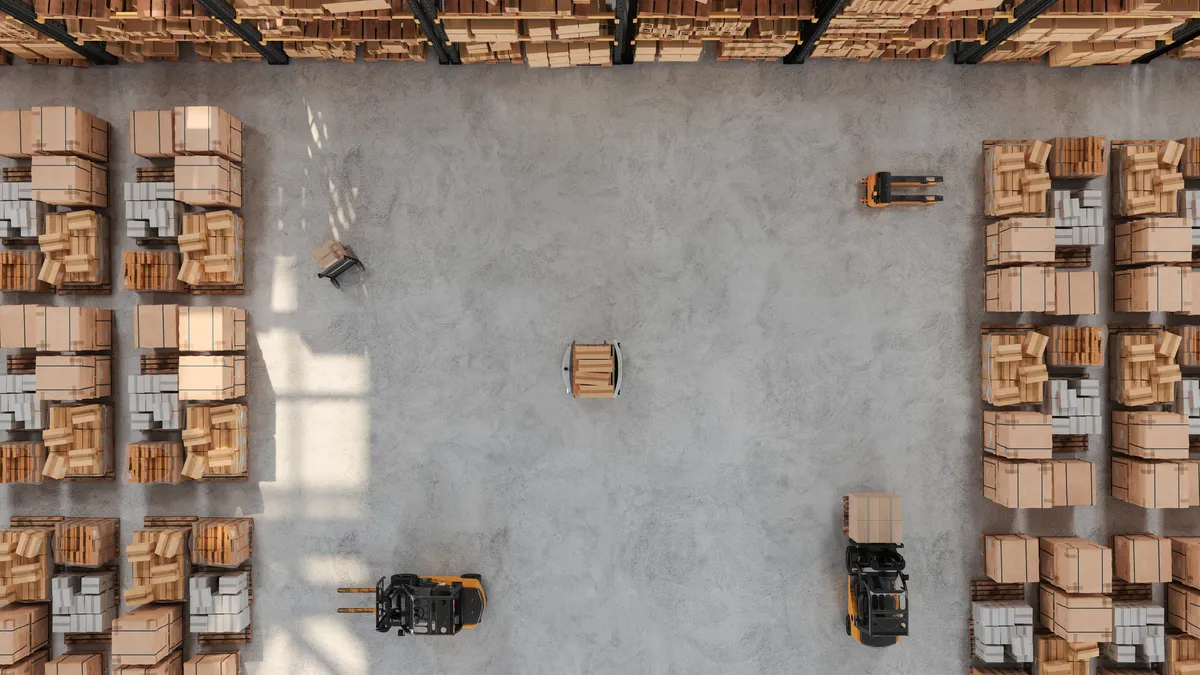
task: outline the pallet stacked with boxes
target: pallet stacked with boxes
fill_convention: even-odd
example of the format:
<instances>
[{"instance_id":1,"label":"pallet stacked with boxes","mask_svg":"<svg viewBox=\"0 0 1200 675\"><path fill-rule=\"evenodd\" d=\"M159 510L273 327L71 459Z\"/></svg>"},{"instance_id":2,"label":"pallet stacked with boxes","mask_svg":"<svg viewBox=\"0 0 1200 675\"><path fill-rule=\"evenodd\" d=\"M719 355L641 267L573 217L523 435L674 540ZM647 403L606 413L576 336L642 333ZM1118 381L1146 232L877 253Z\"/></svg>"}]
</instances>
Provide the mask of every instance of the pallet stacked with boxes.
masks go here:
<instances>
[{"instance_id":1,"label":"pallet stacked with boxes","mask_svg":"<svg viewBox=\"0 0 1200 675\"><path fill-rule=\"evenodd\" d=\"M1038 638L1036 661L1041 672L1053 671L1045 666L1049 663L1067 662L1072 669L1061 672L1088 672L1090 667L1087 662L1100 656L1100 644L1113 641L1113 598L1109 596L1113 591L1111 549L1077 537L1040 537L1039 542L1039 622L1054 635ZM1075 664L1081 664L1081 670L1075 670Z\"/></svg>"},{"instance_id":2,"label":"pallet stacked with boxes","mask_svg":"<svg viewBox=\"0 0 1200 675\"><path fill-rule=\"evenodd\" d=\"M522 63L523 59L531 67L562 67L596 65L605 66L612 65L611 51L615 14L605 0L588 0L573 2L567 0L507 0L503 2L470 2L466 0L447 0L440 15L447 39L457 47L460 58L464 64L489 63Z\"/></svg>"},{"instance_id":3,"label":"pallet stacked with boxes","mask_svg":"<svg viewBox=\"0 0 1200 675\"><path fill-rule=\"evenodd\" d=\"M64 635L69 642L106 641L119 608L117 593L118 581L116 567L120 551L119 520L115 518L65 518L55 524L55 561L63 570L53 578L52 632Z\"/></svg>"},{"instance_id":4,"label":"pallet stacked with boxes","mask_svg":"<svg viewBox=\"0 0 1200 675\"><path fill-rule=\"evenodd\" d=\"M50 617L55 554L53 550L54 538L54 524L46 518L10 517L9 529L0 530L0 627L0 671L33 675L41 673L53 647L50 632Z\"/></svg>"},{"instance_id":5,"label":"pallet stacked with boxes","mask_svg":"<svg viewBox=\"0 0 1200 675\"><path fill-rule=\"evenodd\" d=\"M251 560L253 536L253 521L249 518L201 518L193 526L193 539L196 543L192 561L196 569L189 582L189 632L199 634L202 644L233 644L249 641L252 635L251 610L253 601Z\"/></svg>"},{"instance_id":6,"label":"pallet stacked with boxes","mask_svg":"<svg viewBox=\"0 0 1200 675\"><path fill-rule=\"evenodd\" d=\"M971 618L969 622L970 652L973 660L989 665L983 668L973 668L971 672L990 673L1025 672L1022 670L1003 670L991 667L1003 664L1023 668L1034 660L1034 610L1025 598L1025 585L1038 581L1038 539L1019 534L990 534L983 537L983 571L988 580L971 582Z\"/></svg>"},{"instance_id":7,"label":"pallet stacked with boxes","mask_svg":"<svg viewBox=\"0 0 1200 675\"><path fill-rule=\"evenodd\" d=\"M800 37L800 25L814 17L812 0L786 0L772 3L756 2L752 0L715 0L700 2L671 3L664 0L639 0L635 56L637 62L699 61L705 41L717 42L717 60L774 60L786 55L794 48Z\"/></svg>"}]
</instances>

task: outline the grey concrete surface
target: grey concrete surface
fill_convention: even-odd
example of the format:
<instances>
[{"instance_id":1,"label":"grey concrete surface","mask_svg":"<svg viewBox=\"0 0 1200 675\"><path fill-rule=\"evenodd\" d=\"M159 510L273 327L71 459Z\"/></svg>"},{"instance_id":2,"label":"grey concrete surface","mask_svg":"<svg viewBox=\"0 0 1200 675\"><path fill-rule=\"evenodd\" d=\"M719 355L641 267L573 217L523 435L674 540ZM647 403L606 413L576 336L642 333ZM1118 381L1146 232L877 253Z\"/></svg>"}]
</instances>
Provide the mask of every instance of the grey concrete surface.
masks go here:
<instances>
[{"instance_id":1,"label":"grey concrete surface","mask_svg":"<svg viewBox=\"0 0 1200 675\"><path fill-rule=\"evenodd\" d=\"M1150 517L1103 497L1099 507L1019 515L986 502L978 495L978 329L982 313L981 140L1091 133L1146 139L1200 134L1200 64L1163 60L1147 68L1050 69L1045 67L846 63L649 65L604 70L532 71L516 67L296 63L289 67L187 63L67 70L24 67L0 68L0 108L71 102L113 121L113 186L135 178L124 121L130 109L191 103L221 105L247 124L247 295L195 300L250 308L252 481L245 485L58 485L0 488L4 512L122 516L127 538L145 513L256 516L254 640L246 655L250 673L690 674L695 673L957 673L966 669L966 581L979 573L979 533L985 529L1106 536L1112 527L1189 528L1195 516ZM899 491L906 499L905 537L912 580L912 638L886 651L857 647L843 633L845 590L839 497L858 489ZM377 636L366 618L334 615L338 585L364 585L397 571L483 574L490 601L483 626L449 641ZM625 392L616 401L577 401L565 395L558 368L563 349L570 340L619 339L627 357ZM856 203L859 177L878 170L944 173L946 202L934 208L870 212ZM369 272L340 292L316 277L309 251L333 234L357 248ZM78 303L117 307L120 344L131 343L130 307L145 296L122 291ZM137 369L134 350L121 346L117 382ZM119 444L132 440L122 396L118 396Z\"/></svg>"}]
</instances>

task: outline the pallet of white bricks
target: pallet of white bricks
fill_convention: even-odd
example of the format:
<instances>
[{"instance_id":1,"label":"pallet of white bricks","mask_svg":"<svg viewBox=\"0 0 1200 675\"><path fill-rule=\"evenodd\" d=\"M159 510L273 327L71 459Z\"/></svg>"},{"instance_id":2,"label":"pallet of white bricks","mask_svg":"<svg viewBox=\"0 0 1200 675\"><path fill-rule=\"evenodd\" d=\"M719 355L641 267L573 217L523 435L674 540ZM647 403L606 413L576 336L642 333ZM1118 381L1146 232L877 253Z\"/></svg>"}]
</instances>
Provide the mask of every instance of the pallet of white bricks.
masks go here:
<instances>
[{"instance_id":1,"label":"pallet of white bricks","mask_svg":"<svg viewBox=\"0 0 1200 675\"><path fill-rule=\"evenodd\" d=\"M0 348L19 350L20 359L9 359L10 370L2 379L0 402L0 428L8 431L41 433L39 439L0 443L5 470L0 473L0 482L41 483L48 479L74 481L114 479L112 407L106 400L111 394L111 309L7 304L0 308Z\"/></svg>"},{"instance_id":2,"label":"pallet of white bricks","mask_svg":"<svg viewBox=\"0 0 1200 675\"><path fill-rule=\"evenodd\" d=\"M126 232L142 246L164 247L123 252L123 282L125 289L152 292L184 292L214 294L244 294L244 222L235 210L242 208L242 122L225 111L213 106L183 106L168 110L134 111L130 113L130 149L133 154L172 166L139 167L138 182L125 184Z\"/></svg>"},{"instance_id":3,"label":"pallet of white bricks","mask_svg":"<svg viewBox=\"0 0 1200 675\"><path fill-rule=\"evenodd\" d=\"M19 161L20 165L5 169L0 187L0 239L6 247L0 254L0 291L104 294L111 293L108 220L103 211L107 206L108 122L74 106L37 106L27 110L0 111L0 155Z\"/></svg>"}]
</instances>

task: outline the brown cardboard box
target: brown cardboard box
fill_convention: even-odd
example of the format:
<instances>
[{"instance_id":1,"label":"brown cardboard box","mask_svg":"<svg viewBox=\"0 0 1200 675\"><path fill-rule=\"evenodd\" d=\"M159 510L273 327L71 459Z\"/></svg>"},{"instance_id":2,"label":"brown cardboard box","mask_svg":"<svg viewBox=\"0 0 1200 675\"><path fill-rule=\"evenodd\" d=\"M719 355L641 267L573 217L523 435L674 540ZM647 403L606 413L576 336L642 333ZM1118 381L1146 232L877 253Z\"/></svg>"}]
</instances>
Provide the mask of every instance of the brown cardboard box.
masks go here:
<instances>
[{"instance_id":1,"label":"brown cardboard box","mask_svg":"<svg viewBox=\"0 0 1200 675\"><path fill-rule=\"evenodd\" d=\"M1054 309L1047 313L1058 316L1090 315L1099 313L1099 278L1097 272L1082 270L1055 270L1055 295Z\"/></svg>"},{"instance_id":2,"label":"brown cardboard box","mask_svg":"<svg viewBox=\"0 0 1200 675\"><path fill-rule=\"evenodd\" d=\"M130 111L130 153L147 158L163 158L175 156L174 141L174 116L171 110Z\"/></svg>"},{"instance_id":3,"label":"brown cardboard box","mask_svg":"<svg viewBox=\"0 0 1200 675\"><path fill-rule=\"evenodd\" d=\"M241 208L243 190L241 166L219 157L197 156L188 156L175 158L175 200L187 204L202 206Z\"/></svg>"},{"instance_id":4,"label":"brown cardboard box","mask_svg":"<svg viewBox=\"0 0 1200 675\"><path fill-rule=\"evenodd\" d=\"M33 348L37 341L36 316L39 305L1 305L0 310L0 348L7 349L16 349Z\"/></svg>"},{"instance_id":5,"label":"brown cardboard box","mask_svg":"<svg viewBox=\"0 0 1200 675\"><path fill-rule=\"evenodd\" d=\"M112 310L99 308L55 306L57 307L38 307L35 311L35 350L45 352L72 352L105 351L112 349Z\"/></svg>"},{"instance_id":6,"label":"brown cardboard box","mask_svg":"<svg viewBox=\"0 0 1200 675\"><path fill-rule=\"evenodd\" d=\"M108 123L86 111L73 106L34 106L31 110L33 135L32 146L34 155L71 155L98 162L106 162L108 158Z\"/></svg>"},{"instance_id":7,"label":"brown cardboard box","mask_svg":"<svg viewBox=\"0 0 1200 675\"><path fill-rule=\"evenodd\" d=\"M55 658L45 664L45 675L103 675L104 655L100 653L76 653L74 654L66 654Z\"/></svg>"},{"instance_id":8,"label":"brown cardboard box","mask_svg":"<svg viewBox=\"0 0 1200 675\"><path fill-rule=\"evenodd\" d=\"M848 495L849 523L848 537L858 543L900 543L902 538L902 501L900 496L887 493L853 493Z\"/></svg>"},{"instance_id":9,"label":"brown cardboard box","mask_svg":"<svg viewBox=\"0 0 1200 675\"><path fill-rule=\"evenodd\" d=\"M246 396L246 356L202 356L186 355L179 358L179 394L181 400L225 400Z\"/></svg>"},{"instance_id":10,"label":"brown cardboard box","mask_svg":"<svg viewBox=\"0 0 1200 675\"><path fill-rule=\"evenodd\" d=\"M177 650L155 664L150 666L140 665L124 665L113 669L113 675L183 675L183 656L181 650Z\"/></svg>"},{"instance_id":11,"label":"brown cardboard box","mask_svg":"<svg viewBox=\"0 0 1200 675\"><path fill-rule=\"evenodd\" d=\"M1145 508L1185 508L1197 505L1200 500L1200 478L1197 471L1197 463L1192 460L1143 460L1129 457L1113 456L1111 461L1112 497Z\"/></svg>"},{"instance_id":12,"label":"brown cardboard box","mask_svg":"<svg viewBox=\"0 0 1200 675\"><path fill-rule=\"evenodd\" d=\"M1113 451L1137 457L1149 459L1187 459L1189 450L1188 418L1182 414L1158 411L1112 411L1112 432L1111 441Z\"/></svg>"},{"instance_id":13,"label":"brown cardboard box","mask_svg":"<svg viewBox=\"0 0 1200 675\"><path fill-rule=\"evenodd\" d=\"M216 106L187 106L174 108L174 150L177 155L215 155L236 163L243 162L242 122Z\"/></svg>"},{"instance_id":14,"label":"brown cardboard box","mask_svg":"<svg viewBox=\"0 0 1200 675\"><path fill-rule=\"evenodd\" d=\"M1039 567L1041 579L1069 593L1078 594L1112 593L1112 549L1078 537L1041 537L1039 541Z\"/></svg>"},{"instance_id":15,"label":"brown cardboard box","mask_svg":"<svg viewBox=\"0 0 1200 675\"><path fill-rule=\"evenodd\" d=\"M145 349L175 349L179 348L178 327L179 305L138 305L135 309L135 343L138 348Z\"/></svg>"},{"instance_id":16,"label":"brown cardboard box","mask_svg":"<svg viewBox=\"0 0 1200 675\"><path fill-rule=\"evenodd\" d=\"M1096 483L1095 466L1086 460L1070 459L1068 460L1053 460L1049 462L1052 470L1052 506L1094 506L1096 502Z\"/></svg>"},{"instance_id":17,"label":"brown cardboard box","mask_svg":"<svg viewBox=\"0 0 1200 675\"><path fill-rule=\"evenodd\" d=\"M1056 277L1054 268L1043 266L1025 266L990 270L986 272L985 288L986 312L1046 312L1051 313L1055 312L1056 292L1055 283Z\"/></svg>"},{"instance_id":18,"label":"brown cardboard box","mask_svg":"<svg viewBox=\"0 0 1200 675\"><path fill-rule=\"evenodd\" d=\"M10 605L0 609L0 665L12 665L48 646L49 634L49 603Z\"/></svg>"},{"instance_id":19,"label":"brown cardboard box","mask_svg":"<svg viewBox=\"0 0 1200 675\"><path fill-rule=\"evenodd\" d=\"M313 252L312 256L322 271L327 270L340 260L346 255L346 251L343 245L339 242L335 240L328 240Z\"/></svg>"},{"instance_id":20,"label":"brown cardboard box","mask_svg":"<svg viewBox=\"0 0 1200 675\"><path fill-rule=\"evenodd\" d=\"M0 675L44 675L45 669L45 665L49 658L49 652L46 648L36 652L32 655L25 658L12 665L4 666L0 667Z\"/></svg>"},{"instance_id":21,"label":"brown cardboard box","mask_svg":"<svg viewBox=\"0 0 1200 675\"><path fill-rule=\"evenodd\" d=\"M1169 583L1167 587L1167 625L1186 633L1194 637L1200 637L1200 591L1188 587L1177 583Z\"/></svg>"},{"instance_id":22,"label":"brown cardboard box","mask_svg":"<svg viewBox=\"0 0 1200 675\"><path fill-rule=\"evenodd\" d=\"M178 312L178 327L179 349L185 352L211 352L244 351L246 347L246 329L247 313L246 309L227 307L197 307L181 306Z\"/></svg>"},{"instance_id":23,"label":"brown cardboard box","mask_svg":"<svg viewBox=\"0 0 1200 675\"><path fill-rule=\"evenodd\" d=\"M38 400L73 401L101 398L111 395L111 358L107 356L38 356L36 360L35 373Z\"/></svg>"},{"instance_id":24,"label":"brown cardboard box","mask_svg":"<svg viewBox=\"0 0 1200 675\"><path fill-rule=\"evenodd\" d=\"M1171 577L1175 581L1194 588L1200 588L1200 537L1174 537L1170 540L1171 560Z\"/></svg>"},{"instance_id":25,"label":"brown cardboard box","mask_svg":"<svg viewBox=\"0 0 1200 675\"><path fill-rule=\"evenodd\" d=\"M1050 415L1028 411L1002 411L984 410L983 415L983 449L987 452L1011 459L1050 459L1052 454L1052 419Z\"/></svg>"},{"instance_id":26,"label":"brown cardboard box","mask_svg":"<svg viewBox=\"0 0 1200 675\"><path fill-rule=\"evenodd\" d=\"M33 153L33 118L30 110L7 110L0 112L0 156L18 159L31 157Z\"/></svg>"},{"instance_id":27,"label":"brown cardboard box","mask_svg":"<svg viewBox=\"0 0 1200 675\"><path fill-rule=\"evenodd\" d=\"M1070 643L1087 642L1111 642L1113 627L1112 599L1104 595L1096 594L1070 594L1045 582L1039 585L1039 611L1042 623L1056 635Z\"/></svg>"},{"instance_id":28,"label":"brown cardboard box","mask_svg":"<svg viewBox=\"0 0 1200 675\"><path fill-rule=\"evenodd\" d=\"M1160 311L1190 313L1193 309L1192 287L1189 268L1160 265L1148 267L1114 271L1114 311L1135 313Z\"/></svg>"},{"instance_id":29,"label":"brown cardboard box","mask_svg":"<svg viewBox=\"0 0 1200 675\"><path fill-rule=\"evenodd\" d=\"M114 666L127 665L153 665L164 659L174 650L181 646L183 629L182 604L151 604L138 607L115 619L112 625L112 662Z\"/></svg>"},{"instance_id":30,"label":"brown cardboard box","mask_svg":"<svg viewBox=\"0 0 1200 675\"><path fill-rule=\"evenodd\" d=\"M1049 508L1053 506L1053 470L1049 462L1014 460L984 456L983 461L983 496L1007 508Z\"/></svg>"},{"instance_id":31,"label":"brown cardboard box","mask_svg":"<svg viewBox=\"0 0 1200 675\"><path fill-rule=\"evenodd\" d=\"M1176 262L1190 263L1192 258L1191 229L1190 223L1182 218L1149 218L1132 221L1118 222L1115 226L1114 249L1114 265Z\"/></svg>"},{"instance_id":32,"label":"brown cardboard box","mask_svg":"<svg viewBox=\"0 0 1200 675\"><path fill-rule=\"evenodd\" d=\"M985 265L1000 265L1037 262L1053 263L1055 259L1055 230L1053 220L1046 218L1026 217L1028 218L1013 218L989 224L986 230L986 246Z\"/></svg>"},{"instance_id":33,"label":"brown cardboard box","mask_svg":"<svg viewBox=\"0 0 1200 675\"><path fill-rule=\"evenodd\" d=\"M984 536L984 574L997 583L1027 583L1036 582L1040 580L1038 553L1038 539L1021 534L995 534Z\"/></svg>"},{"instance_id":34,"label":"brown cardboard box","mask_svg":"<svg viewBox=\"0 0 1200 675\"><path fill-rule=\"evenodd\" d=\"M68 156L34 156L32 160L32 196L34 200L53 205L85 207L108 207L107 169L102 165L83 158Z\"/></svg>"},{"instance_id":35,"label":"brown cardboard box","mask_svg":"<svg viewBox=\"0 0 1200 675\"><path fill-rule=\"evenodd\" d=\"M1169 582L1171 578L1171 540L1151 534L1114 535L1113 542L1114 574L1116 578L1131 583L1154 583Z\"/></svg>"},{"instance_id":36,"label":"brown cardboard box","mask_svg":"<svg viewBox=\"0 0 1200 675\"><path fill-rule=\"evenodd\" d=\"M229 653L220 653L198 654L187 661L184 665L184 675L239 675L239 655L235 652Z\"/></svg>"}]
</instances>

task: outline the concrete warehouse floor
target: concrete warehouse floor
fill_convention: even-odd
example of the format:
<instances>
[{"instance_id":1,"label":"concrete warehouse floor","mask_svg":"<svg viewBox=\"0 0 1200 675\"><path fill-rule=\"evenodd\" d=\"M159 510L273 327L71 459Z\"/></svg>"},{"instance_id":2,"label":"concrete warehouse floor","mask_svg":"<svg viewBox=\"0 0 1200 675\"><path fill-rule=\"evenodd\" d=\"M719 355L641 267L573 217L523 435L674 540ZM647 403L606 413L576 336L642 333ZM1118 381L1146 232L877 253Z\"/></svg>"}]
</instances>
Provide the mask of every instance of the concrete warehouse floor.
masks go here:
<instances>
[{"instance_id":1,"label":"concrete warehouse floor","mask_svg":"<svg viewBox=\"0 0 1200 675\"><path fill-rule=\"evenodd\" d=\"M144 163L128 154L127 111L192 103L221 105L247 124L247 296L194 299L250 308L251 332L251 483L146 487L127 483L12 486L1 489L3 512L122 516L127 541L145 513L256 516L254 641L246 653L249 672L348 675L394 672L501 674L957 673L966 667L967 580L980 575L979 534L984 530L1102 537L1119 530L1189 531L1194 515L1151 515L1102 496L1098 508L1017 514L979 496L978 331L982 313L981 140L1095 133L1121 139L1200 135L1200 64L1163 59L1146 68L1051 69L1046 67L879 63L649 65L549 72L513 67L305 63L282 67L191 63L75 69L11 67L1 73L0 108L76 103L113 122L112 195ZM911 639L883 652L857 647L844 635L845 585L839 497L863 488L903 493L913 621ZM337 585L370 585L381 575L402 572L483 574L490 601L482 627L451 640L413 640L375 634L369 618L335 615ZM625 392L615 401L577 401L565 394L559 370L563 349L572 340L618 339L626 356ZM869 212L858 204L859 177L880 170L944 173L946 204ZM118 307L118 448L129 442L124 382L137 368L130 316L134 303L178 300L118 291L111 297L57 297L56 302ZM340 292L316 277L310 251L333 234L354 246L369 266L364 279ZM1107 494L1107 455L1098 439L1091 452ZM112 260L134 243L117 235Z\"/></svg>"}]
</instances>

